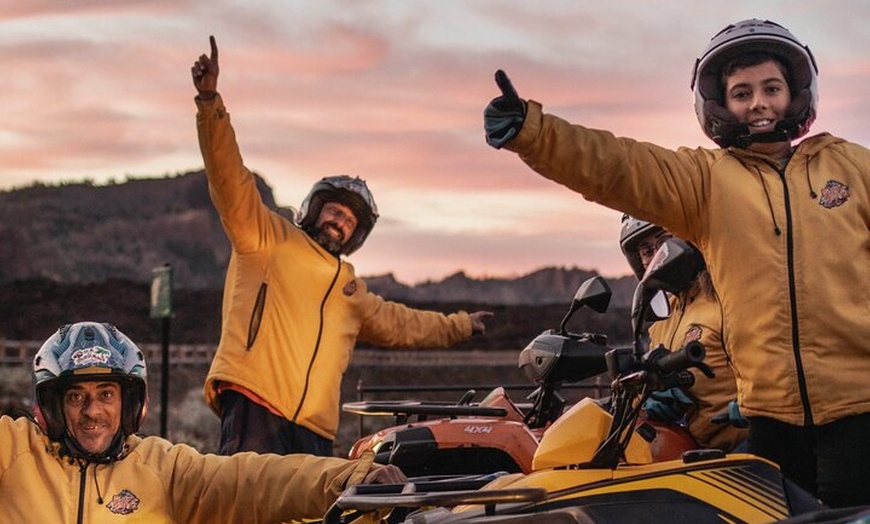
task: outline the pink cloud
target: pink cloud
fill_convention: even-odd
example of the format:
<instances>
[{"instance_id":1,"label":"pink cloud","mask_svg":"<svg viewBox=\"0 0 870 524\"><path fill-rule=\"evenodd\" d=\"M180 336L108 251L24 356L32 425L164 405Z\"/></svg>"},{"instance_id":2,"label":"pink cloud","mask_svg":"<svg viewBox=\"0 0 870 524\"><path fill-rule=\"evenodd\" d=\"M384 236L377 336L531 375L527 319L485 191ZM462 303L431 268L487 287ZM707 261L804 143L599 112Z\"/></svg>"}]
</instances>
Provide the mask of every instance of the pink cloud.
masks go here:
<instances>
[{"instance_id":1,"label":"pink cloud","mask_svg":"<svg viewBox=\"0 0 870 524\"><path fill-rule=\"evenodd\" d=\"M129 2L9 1L0 8L0 63L4 64L0 153L4 188L35 179L50 181L88 176L120 178L130 173L152 176L200 168L189 67L198 55L208 51L208 34L216 34L221 54L221 86L247 163L269 181L282 203L297 205L315 178L342 172L369 178L386 213L370 243L353 258L370 274L389 268L410 279L441 276L458 269L492 274L532 271L539 265L621 266L621 255L612 241L615 215L536 175L512 154L491 150L483 141L482 110L497 91L492 76L496 68L506 69L520 93L570 121L671 147L712 145L697 127L688 86L691 65L711 35L740 14L741 9L686 6L684 2L658 2L644 9L633 2L610 2L592 7L576 4L557 8L505 1L496 10L485 4L373 4L327 0L300 6L260 0L238 3L136 0ZM813 131L827 130L868 145L870 66L859 44L870 36L865 20L870 7L857 1L836 10L789 6L787 24L812 47L822 69L820 115ZM439 229L438 217L418 216L436 209L450 217L451 229ZM498 210L472 209L475 195L488 205L503 198ZM443 211L451 191L462 204ZM837 32L818 30L822 19ZM516 201L516 194L529 194L529 202Z\"/></svg>"},{"instance_id":2,"label":"pink cloud","mask_svg":"<svg viewBox=\"0 0 870 524\"><path fill-rule=\"evenodd\" d=\"M178 3L171 0L126 0L122 2L106 2L102 0L78 0L72 3L61 0L29 0L25 2L10 2L0 5L0 20L10 20L28 18L39 18L63 16L78 16L111 15L137 13L167 13L178 10Z\"/></svg>"}]
</instances>

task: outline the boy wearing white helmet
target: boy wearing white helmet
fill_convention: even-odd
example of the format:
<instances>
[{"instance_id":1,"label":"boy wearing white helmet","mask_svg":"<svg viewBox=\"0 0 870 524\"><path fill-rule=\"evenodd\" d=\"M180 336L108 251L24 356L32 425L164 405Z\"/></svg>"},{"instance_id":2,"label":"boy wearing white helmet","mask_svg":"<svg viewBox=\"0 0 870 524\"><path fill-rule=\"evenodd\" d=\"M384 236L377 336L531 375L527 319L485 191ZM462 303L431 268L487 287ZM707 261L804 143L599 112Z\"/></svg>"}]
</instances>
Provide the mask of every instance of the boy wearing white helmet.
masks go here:
<instances>
[{"instance_id":1,"label":"boy wearing white helmet","mask_svg":"<svg viewBox=\"0 0 870 524\"><path fill-rule=\"evenodd\" d=\"M807 134L817 112L817 67L811 52L784 27L769 21L753 19L732 24L714 36L694 67L692 83L696 113L703 131L721 148L669 149L573 124L543 112L540 103L521 100L502 70L495 75L502 93L485 108L484 125L488 144L514 151L535 171L582 194L587 199L659 225L701 249L722 305L724 346L729 350L737 379L739 408L750 421L749 450L779 463L784 473L833 507L870 503L870 390L863 385L870 374L870 278L870 150L824 132L793 142Z\"/></svg>"},{"instance_id":2,"label":"boy wearing white helmet","mask_svg":"<svg viewBox=\"0 0 870 524\"><path fill-rule=\"evenodd\" d=\"M0 522L89 523L131 521L155 523L195 522L208 523L276 522L284 520L321 517L345 487L362 482L391 484L405 479L395 466L372 466L371 457L358 461L302 455L290 456L243 454L230 457L201 454L187 445L175 445L158 437L135 436L148 408L147 369L142 352L129 338L108 323L82 322L63 326L42 345L32 362L37 419L0 417L0 500Z\"/></svg>"},{"instance_id":3,"label":"boy wearing white helmet","mask_svg":"<svg viewBox=\"0 0 870 524\"><path fill-rule=\"evenodd\" d=\"M485 330L484 319L493 314L487 311L457 312L449 315L411 308L368 292L364 280L355 276L354 268L344 257L359 249L378 219L377 206L364 180L343 175L324 178L314 185L299 210L296 223L264 206L256 189L253 176L243 164L230 119L216 85L219 72L217 42L211 37L211 56L201 55L191 69L196 96L199 139L211 196L233 248L224 293L221 341L205 384L205 399L221 418L221 454L245 451L331 455L338 427L341 382L357 339L384 347L449 347Z\"/></svg>"}]
</instances>

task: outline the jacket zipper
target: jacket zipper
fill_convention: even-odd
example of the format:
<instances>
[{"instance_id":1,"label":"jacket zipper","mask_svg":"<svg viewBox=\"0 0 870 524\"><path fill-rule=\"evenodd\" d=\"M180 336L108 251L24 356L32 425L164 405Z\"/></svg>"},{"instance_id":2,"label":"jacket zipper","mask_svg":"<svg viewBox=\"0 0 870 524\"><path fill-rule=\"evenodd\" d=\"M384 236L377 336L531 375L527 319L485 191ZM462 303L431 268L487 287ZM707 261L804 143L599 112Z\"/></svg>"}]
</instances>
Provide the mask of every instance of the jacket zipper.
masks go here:
<instances>
[{"instance_id":1,"label":"jacket zipper","mask_svg":"<svg viewBox=\"0 0 870 524\"><path fill-rule=\"evenodd\" d=\"M814 425L811 407L808 397L805 374L803 368L800 347L796 298L796 288L794 270L794 254L792 220L790 205L790 199L784 170L777 169L783 187L784 203L786 218L787 267L788 271L789 292L792 329L793 351L798 379L799 391L804 411L804 425L809 427Z\"/></svg>"},{"instance_id":2,"label":"jacket zipper","mask_svg":"<svg viewBox=\"0 0 870 524\"><path fill-rule=\"evenodd\" d=\"M310 384L311 372L319 350L322 338L324 322L324 312L326 302L331 293L339 276L341 267L341 261L337 259L337 267L333 279L324 295L320 305L318 333L313 353L307 368L304 389L297 408L291 421L295 424L304 404Z\"/></svg>"},{"instance_id":3,"label":"jacket zipper","mask_svg":"<svg viewBox=\"0 0 870 524\"><path fill-rule=\"evenodd\" d=\"M88 463L79 463L80 481L80 488L79 501L77 515L77 524L84 524L84 516L83 516L85 500L85 495L87 471Z\"/></svg>"}]
</instances>

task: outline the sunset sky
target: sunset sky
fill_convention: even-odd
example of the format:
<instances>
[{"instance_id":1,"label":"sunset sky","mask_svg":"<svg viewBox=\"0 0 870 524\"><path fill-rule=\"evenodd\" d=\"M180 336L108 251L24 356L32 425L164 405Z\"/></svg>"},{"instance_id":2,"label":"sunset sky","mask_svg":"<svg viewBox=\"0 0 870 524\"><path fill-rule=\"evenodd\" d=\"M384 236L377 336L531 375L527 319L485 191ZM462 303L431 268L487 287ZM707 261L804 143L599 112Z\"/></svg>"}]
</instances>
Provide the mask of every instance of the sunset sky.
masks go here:
<instances>
[{"instance_id":1,"label":"sunset sky","mask_svg":"<svg viewBox=\"0 0 870 524\"><path fill-rule=\"evenodd\" d=\"M190 67L197 56L208 51L208 35L215 34L220 51L220 90L231 113L246 164L270 183L280 204L298 206L314 181L330 174L355 174L369 181L382 215L367 244L350 258L363 277L391 272L408 285L462 271L474 277L515 277L546 266L582 267L613 276L629 273L617 245L620 215L538 176L511 153L489 149L483 138L482 109L498 91L492 79L495 69L506 69L521 96L543 102L545 110L575 122L666 146L712 146L695 119L689 82L692 65L712 36L729 23L748 18L769 18L787 27L812 50L820 66L820 115L813 126L870 147L870 3L865 0L688 2L684 0L627 1L401 0L360 1L202 0L6 0L0 3L0 191L41 182L92 180L97 183L176 174L202 168L196 137Z\"/></svg>"}]
</instances>

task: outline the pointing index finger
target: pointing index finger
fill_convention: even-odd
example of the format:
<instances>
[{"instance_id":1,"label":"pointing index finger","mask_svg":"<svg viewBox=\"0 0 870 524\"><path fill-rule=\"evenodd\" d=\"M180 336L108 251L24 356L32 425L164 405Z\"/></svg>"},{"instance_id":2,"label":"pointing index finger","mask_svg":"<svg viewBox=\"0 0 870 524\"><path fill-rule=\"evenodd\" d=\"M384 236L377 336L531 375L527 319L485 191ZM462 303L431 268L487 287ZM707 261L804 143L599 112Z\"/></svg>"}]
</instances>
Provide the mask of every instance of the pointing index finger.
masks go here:
<instances>
[{"instance_id":1,"label":"pointing index finger","mask_svg":"<svg viewBox=\"0 0 870 524\"><path fill-rule=\"evenodd\" d=\"M215 37L212 35L210 35L209 40L210 40L211 54L210 59L212 63L217 64L218 62L218 50Z\"/></svg>"}]
</instances>

